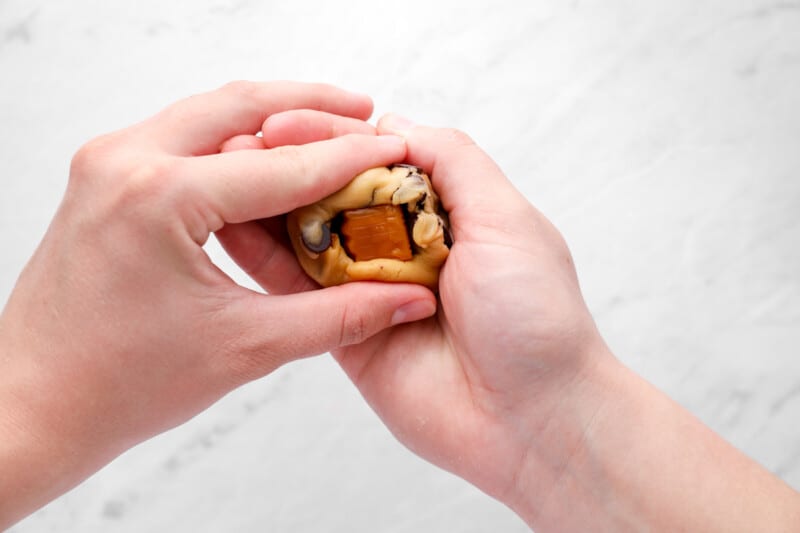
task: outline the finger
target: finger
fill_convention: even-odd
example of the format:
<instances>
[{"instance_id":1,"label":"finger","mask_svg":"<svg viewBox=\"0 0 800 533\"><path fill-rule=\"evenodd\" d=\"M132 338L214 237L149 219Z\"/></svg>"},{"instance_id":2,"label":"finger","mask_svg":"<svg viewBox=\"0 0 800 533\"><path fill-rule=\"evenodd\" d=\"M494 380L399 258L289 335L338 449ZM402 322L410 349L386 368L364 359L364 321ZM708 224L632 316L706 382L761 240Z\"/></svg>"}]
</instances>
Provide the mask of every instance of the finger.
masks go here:
<instances>
[{"instance_id":1,"label":"finger","mask_svg":"<svg viewBox=\"0 0 800 533\"><path fill-rule=\"evenodd\" d=\"M330 351L342 346L357 344L393 325L422 319L433 315L436 310L436 299L430 291L421 286L409 284L389 284L361 282L285 296L269 296L254 294L236 301L225 311L232 313L231 318L240 324L241 332L236 343L245 345L236 347L236 354L229 364L235 373L246 380L257 378L292 360Z\"/></svg>"},{"instance_id":2,"label":"finger","mask_svg":"<svg viewBox=\"0 0 800 533\"><path fill-rule=\"evenodd\" d=\"M278 230L271 230L261 221L252 221L239 224L228 224L216 232L216 236L221 245L238 266L267 292L271 294L288 294L310 290L319 287L302 269L289 245L282 236L276 235Z\"/></svg>"},{"instance_id":3,"label":"finger","mask_svg":"<svg viewBox=\"0 0 800 533\"><path fill-rule=\"evenodd\" d=\"M304 291L319 287L304 272L295 258L285 227L283 217L272 218L226 225L216 232L216 237L223 248L239 267L266 291L271 294L284 294ZM264 144L261 137L242 135L226 141L221 148L222 152L252 149L264 149Z\"/></svg>"},{"instance_id":4,"label":"finger","mask_svg":"<svg viewBox=\"0 0 800 533\"><path fill-rule=\"evenodd\" d=\"M217 152L224 141L240 134L256 134L268 116L285 110L307 108L320 110L361 119L367 119L372 114L372 100L367 96L354 93L329 85L282 81L261 83L241 81L228 84L216 90L190 97L173 104L143 124L148 136L164 149L175 155L204 155Z\"/></svg>"},{"instance_id":5,"label":"finger","mask_svg":"<svg viewBox=\"0 0 800 533\"><path fill-rule=\"evenodd\" d=\"M527 206L525 199L515 188L491 158L467 135L457 130L435 128L416 125L397 115L391 114L381 118L377 126L379 134L391 134L403 136L407 143L407 162L429 171L435 188L441 198L443 207L449 212L456 232L458 228L457 221L462 213L488 213L501 207L508 208Z\"/></svg>"},{"instance_id":6,"label":"finger","mask_svg":"<svg viewBox=\"0 0 800 533\"><path fill-rule=\"evenodd\" d=\"M330 139L348 134L355 134L376 135L375 127L361 120L320 111L308 110L292 110L272 115L266 119L262 127L263 143L269 148L286 145L298 145Z\"/></svg>"},{"instance_id":7,"label":"finger","mask_svg":"<svg viewBox=\"0 0 800 533\"><path fill-rule=\"evenodd\" d=\"M235 223L271 217L317 201L343 187L357 174L369 168L390 164L405 159L405 143L402 138L393 136L347 135L335 139L298 146L288 146L265 150L244 150L181 160L181 173L191 191L200 195L200 203L223 223ZM212 232L220 227L209 227Z\"/></svg>"},{"instance_id":8,"label":"finger","mask_svg":"<svg viewBox=\"0 0 800 533\"><path fill-rule=\"evenodd\" d=\"M220 152L228 152L240 150L259 149L264 149L265 145L263 139L255 135L238 135L223 142L219 149Z\"/></svg>"}]
</instances>

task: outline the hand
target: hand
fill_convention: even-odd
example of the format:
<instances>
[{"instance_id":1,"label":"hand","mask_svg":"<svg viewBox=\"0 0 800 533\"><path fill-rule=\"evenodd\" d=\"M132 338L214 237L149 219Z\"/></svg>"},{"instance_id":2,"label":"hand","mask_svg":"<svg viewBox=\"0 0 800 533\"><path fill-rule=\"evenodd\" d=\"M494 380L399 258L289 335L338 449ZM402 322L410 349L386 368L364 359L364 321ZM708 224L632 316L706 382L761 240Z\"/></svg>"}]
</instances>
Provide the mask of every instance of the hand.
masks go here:
<instances>
[{"instance_id":1,"label":"hand","mask_svg":"<svg viewBox=\"0 0 800 533\"><path fill-rule=\"evenodd\" d=\"M549 416L589 369L608 354L581 297L574 267L565 243L555 228L519 194L487 155L461 132L400 124L391 115L380 121L377 132L404 134L409 145L406 161L428 170L449 214L455 241L440 278L441 309L434 318L385 330L360 344L334 350L334 354L360 391L396 436L414 452L468 480L500 500L509 501L519 488L517 475L532 446L563 449L563 435L552 430ZM264 124L264 140L268 146L312 142L350 132L376 133L373 127L356 120L306 111L277 114ZM308 290L316 285L303 275L287 249L281 262L297 282L281 287L261 271L263 253L259 242L271 242L269 230L253 223L245 227L228 226L217 235L232 257L269 291ZM251 148L258 142L242 138L227 144L228 149Z\"/></svg>"},{"instance_id":2,"label":"hand","mask_svg":"<svg viewBox=\"0 0 800 533\"><path fill-rule=\"evenodd\" d=\"M754 531L793 531L800 518L800 497L789 487L726 443L679 406L620 364L608 350L583 302L570 255L558 231L515 190L492 161L463 132L415 126L393 115L381 119L376 130L361 121L308 111L291 111L273 116L263 126L266 146L312 142L350 132L403 135L409 144L406 161L428 170L453 223L454 243L440 278L441 307L436 317L387 329L360 344L334 350L334 355L387 426L409 449L466 479L511 507L537 531ZM262 226L233 227L220 237L231 253L262 284L273 286L258 262L270 232ZM276 290L314 288L288 255L284 264L296 282Z\"/></svg>"},{"instance_id":3,"label":"hand","mask_svg":"<svg viewBox=\"0 0 800 533\"><path fill-rule=\"evenodd\" d=\"M69 488L132 445L189 419L238 385L271 372L283 363L360 341L391 324L432 314L431 293L416 286L356 284L306 294L265 296L237 285L210 261L202 248L210 233L232 224L274 217L332 193L364 169L404 159L405 142L397 137L350 135L303 146L218 154L222 143L261 142L254 134L271 114L289 109L312 108L358 119L368 118L372 105L369 98L327 86L286 83L239 83L176 103L144 123L91 141L74 157L65 198L38 250L24 271L0 319L0 435L0 529ZM266 286L292 283L278 255L259 272Z\"/></svg>"},{"instance_id":4,"label":"hand","mask_svg":"<svg viewBox=\"0 0 800 533\"><path fill-rule=\"evenodd\" d=\"M386 330L360 345L334 351L345 371L393 433L411 450L467 480L498 499L513 505L520 491L534 489L518 476L531 454L539 453L552 459L550 471L540 471L540 488L554 484L567 457L553 451L576 446L581 434L566 435L552 417L560 413L565 398L574 396L583 376L610 357L582 298L571 256L559 232L511 184L496 165L469 137L458 131L416 126L392 114L379 121L378 134L402 134L408 142L407 161L429 171L451 221L454 243L440 278L441 309L435 318Z\"/></svg>"}]
</instances>

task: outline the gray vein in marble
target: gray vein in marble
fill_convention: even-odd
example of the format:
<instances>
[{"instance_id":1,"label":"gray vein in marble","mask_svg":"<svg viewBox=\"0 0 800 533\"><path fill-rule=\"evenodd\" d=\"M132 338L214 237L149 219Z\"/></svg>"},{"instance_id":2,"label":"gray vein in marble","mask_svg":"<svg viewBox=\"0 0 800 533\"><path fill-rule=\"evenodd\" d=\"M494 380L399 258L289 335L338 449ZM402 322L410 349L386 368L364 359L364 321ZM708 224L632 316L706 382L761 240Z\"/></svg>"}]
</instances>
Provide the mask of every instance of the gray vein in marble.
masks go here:
<instances>
[{"instance_id":1,"label":"gray vein in marble","mask_svg":"<svg viewBox=\"0 0 800 533\"><path fill-rule=\"evenodd\" d=\"M31 43L34 37L33 26L39 13L39 9L35 9L26 16L11 26L4 30L3 35L3 41L8 44L17 41L27 44Z\"/></svg>"},{"instance_id":2,"label":"gray vein in marble","mask_svg":"<svg viewBox=\"0 0 800 533\"><path fill-rule=\"evenodd\" d=\"M195 434L163 462L163 468L167 471L176 471L201 458L206 450L218 445L227 435L247 424L262 410L282 394L285 394L291 382L291 374L282 374L279 379L275 379L261 396L243 404L238 412L229 415L224 421L220 421Z\"/></svg>"},{"instance_id":3,"label":"gray vein in marble","mask_svg":"<svg viewBox=\"0 0 800 533\"><path fill-rule=\"evenodd\" d=\"M145 33L150 37L156 37L162 34L170 31L174 29L173 25L169 23L161 21L157 21L148 25L145 29Z\"/></svg>"},{"instance_id":4,"label":"gray vein in marble","mask_svg":"<svg viewBox=\"0 0 800 533\"><path fill-rule=\"evenodd\" d=\"M784 15L788 12L791 13L800 11L800 2L796 1L780 1L768 5L762 6L744 13L739 17L746 18L762 19L780 15Z\"/></svg>"},{"instance_id":5,"label":"gray vein in marble","mask_svg":"<svg viewBox=\"0 0 800 533\"><path fill-rule=\"evenodd\" d=\"M754 391L736 388L728 391L726 397L723 397L717 412L713 418L729 428L734 428L740 423L754 396Z\"/></svg>"},{"instance_id":6,"label":"gray vein in marble","mask_svg":"<svg viewBox=\"0 0 800 533\"><path fill-rule=\"evenodd\" d=\"M770 415L774 416L781 412L791 402L800 399L800 379L797 383L782 395L775 400L770 406ZM799 357L800 353L798 353Z\"/></svg>"}]
</instances>

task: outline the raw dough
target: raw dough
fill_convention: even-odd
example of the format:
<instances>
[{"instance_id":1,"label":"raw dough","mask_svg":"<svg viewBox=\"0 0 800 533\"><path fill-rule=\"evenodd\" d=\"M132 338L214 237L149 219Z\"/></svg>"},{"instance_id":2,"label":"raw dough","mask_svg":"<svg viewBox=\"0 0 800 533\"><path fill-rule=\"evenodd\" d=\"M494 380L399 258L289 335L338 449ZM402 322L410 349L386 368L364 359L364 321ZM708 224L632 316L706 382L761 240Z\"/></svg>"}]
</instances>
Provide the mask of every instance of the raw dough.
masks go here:
<instances>
[{"instance_id":1,"label":"raw dough","mask_svg":"<svg viewBox=\"0 0 800 533\"><path fill-rule=\"evenodd\" d=\"M438 198L432 188L429 177L419 168L408 165L395 165L390 168L384 167L370 169L358 175L344 188L319 202L293 211L287 217L287 229L300 264L311 277L323 286L331 286L353 281L373 280L377 281L418 283L437 290L439 271L449 252L450 240L446 214L440 210ZM336 218L342 211L380 205L398 205L403 207L410 223L413 253L409 261L379 258L366 261L354 261L343 248L336 226Z\"/></svg>"}]
</instances>

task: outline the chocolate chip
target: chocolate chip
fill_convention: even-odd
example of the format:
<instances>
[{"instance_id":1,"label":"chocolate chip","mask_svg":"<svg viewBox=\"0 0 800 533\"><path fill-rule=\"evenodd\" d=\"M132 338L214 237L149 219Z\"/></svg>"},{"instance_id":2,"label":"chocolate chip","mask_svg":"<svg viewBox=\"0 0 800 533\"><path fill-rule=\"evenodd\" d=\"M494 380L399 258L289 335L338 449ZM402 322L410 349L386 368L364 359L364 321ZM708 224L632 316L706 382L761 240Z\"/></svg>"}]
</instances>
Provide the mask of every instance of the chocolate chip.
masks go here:
<instances>
[{"instance_id":1,"label":"chocolate chip","mask_svg":"<svg viewBox=\"0 0 800 533\"><path fill-rule=\"evenodd\" d=\"M322 237L320 242L316 244L310 243L306 240L305 234L302 235L303 244L305 245L307 249L314 253L321 253L328 249L331 245L331 232L330 227L326 224L322 224Z\"/></svg>"}]
</instances>

